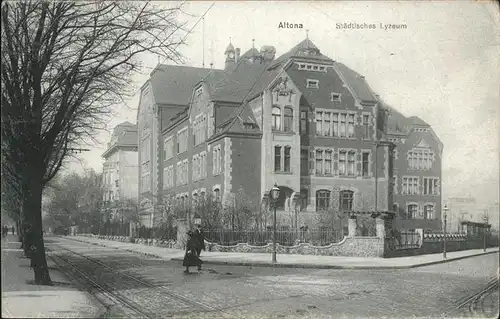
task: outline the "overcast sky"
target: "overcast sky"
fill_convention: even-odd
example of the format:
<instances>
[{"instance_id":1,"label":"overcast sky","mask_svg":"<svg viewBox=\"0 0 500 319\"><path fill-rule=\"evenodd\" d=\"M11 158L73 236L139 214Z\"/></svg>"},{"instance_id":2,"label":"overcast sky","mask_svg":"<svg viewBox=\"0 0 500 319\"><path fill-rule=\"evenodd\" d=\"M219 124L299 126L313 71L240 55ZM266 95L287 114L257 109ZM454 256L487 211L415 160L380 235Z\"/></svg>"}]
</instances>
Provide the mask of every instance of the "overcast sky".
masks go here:
<instances>
[{"instance_id":1,"label":"overcast sky","mask_svg":"<svg viewBox=\"0 0 500 319\"><path fill-rule=\"evenodd\" d=\"M224 66L224 50L231 36L233 45L241 48L242 53L251 48L253 38L257 49L266 44L275 46L279 56L304 39L309 28L309 37L325 55L345 64L364 75L371 86L386 101L407 116L417 115L430 124L444 144L443 161L443 197L469 195L476 197L479 203L498 202L499 186L499 86L500 22L497 3L483 1L397 2L393 1L381 2L224 2L215 2L205 19L205 67L212 62L217 69ZM187 39L187 45L182 49L187 65L201 67L203 54L203 30L201 22ZM101 171L102 154L110 134L105 132L97 136L102 143L89 152L79 155L79 160L69 164L68 169L79 170L86 166ZM125 120L136 123L137 96L127 104L116 109L116 115L109 125L109 130ZM146 67L144 74L134 79L138 89L147 78L150 71L158 62L155 56L144 56ZM200 16L209 8L212 2L187 2L185 11ZM336 29L336 23L376 24L378 29ZM278 29L279 22L302 24L304 29ZM381 24L405 24L407 29L380 30ZM188 21L192 26L196 22L194 18Z\"/></svg>"}]
</instances>

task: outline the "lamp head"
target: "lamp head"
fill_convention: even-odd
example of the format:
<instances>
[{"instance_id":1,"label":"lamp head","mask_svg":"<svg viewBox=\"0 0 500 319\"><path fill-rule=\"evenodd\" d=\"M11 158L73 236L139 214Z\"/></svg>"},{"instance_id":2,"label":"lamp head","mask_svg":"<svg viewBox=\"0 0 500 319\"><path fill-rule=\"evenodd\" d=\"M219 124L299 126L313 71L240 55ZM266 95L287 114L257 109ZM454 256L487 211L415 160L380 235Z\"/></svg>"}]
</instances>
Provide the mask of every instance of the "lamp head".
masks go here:
<instances>
[{"instance_id":1,"label":"lamp head","mask_svg":"<svg viewBox=\"0 0 500 319\"><path fill-rule=\"evenodd\" d=\"M277 186L276 183L275 184L271 190L270 193L271 197L273 200L277 200L279 198L280 190Z\"/></svg>"}]
</instances>

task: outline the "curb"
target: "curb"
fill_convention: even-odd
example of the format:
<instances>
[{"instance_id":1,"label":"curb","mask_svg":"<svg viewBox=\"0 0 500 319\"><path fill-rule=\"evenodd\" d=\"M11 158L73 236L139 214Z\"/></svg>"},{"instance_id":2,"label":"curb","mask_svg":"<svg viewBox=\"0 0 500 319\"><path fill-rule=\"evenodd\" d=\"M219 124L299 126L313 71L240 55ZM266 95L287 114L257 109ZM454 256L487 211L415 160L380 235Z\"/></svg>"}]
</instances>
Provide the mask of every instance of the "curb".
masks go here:
<instances>
[{"instance_id":1,"label":"curb","mask_svg":"<svg viewBox=\"0 0 500 319\"><path fill-rule=\"evenodd\" d=\"M378 270L401 269L409 269L456 261L468 258L491 254L495 253L499 253L499 249L495 251L485 252L464 256L428 262L419 264L400 266L342 266L336 265L314 264L295 263L285 264L279 263L273 264L269 262L249 262L231 261L209 260L204 260L202 264L221 265L241 266L248 267L259 267L282 268L293 268L316 269L348 269L353 270L357 269L362 270ZM171 261L182 262L184 258L173 257L175 258L167 258L154 254L126 248L124 250L131 252L166 261ZM101 243L90 242L71 238L66 238L68 239L90 244L109 248L120 249L119 247L111 247Z\"/></svg>"},{"instance_id":2,"label":"curb","mask_svg":"<svg viewBox=\"0 0 500 319\"><path fill-rule=\"evenodd\" d=\"M496 253L500 251L493 251L491 252L485 252L472 255L464 256L442 260L423 263L419 264L400 266L346 266L314 264L279 264L281 263L274 264L267 262L248 262L230 261L208 260L204 260L202 264L223 265L257 267L286 268L296 268L319 269L349 269L353 270L357 269L362 270L378 270L401 269L410 269L455 261L463 259L485 255ZM171 261L178 261L182 262L183 258L172 258Z\"/></svg>"}]
</instances>

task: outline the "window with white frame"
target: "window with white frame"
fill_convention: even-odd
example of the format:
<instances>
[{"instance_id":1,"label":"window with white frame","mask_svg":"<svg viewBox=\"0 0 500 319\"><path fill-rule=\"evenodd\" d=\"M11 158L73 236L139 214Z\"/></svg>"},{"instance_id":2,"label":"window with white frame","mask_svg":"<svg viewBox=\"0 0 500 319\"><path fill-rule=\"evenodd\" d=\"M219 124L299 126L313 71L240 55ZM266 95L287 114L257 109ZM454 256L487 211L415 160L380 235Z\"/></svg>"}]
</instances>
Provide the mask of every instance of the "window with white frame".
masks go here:
<instances>
[{"instance_id":1,"label":"window with white frame","mask_svg":"<svg viewBox=\"0 0 500 319\"><path fill-rule=\"evenodd\" d=\"M180 160L178 163L177 161L176 178L176 184L179 185L183 185L184 183L182 179L183 179L183 168L182 163Z\"/></svg>"},{"instance_id":2,"label":"window with white frame","mask_svg":"<svg viewBox=\"0 0 500 319\"><path fill-rule=\"evenodd\" d=\"M193 156L193 174L193 180L195 181L199 179L199 155L197 154Z\"/></svg>"},{"instance_id":3,"label":"window with white frame","mask_svg":"<svg viewBox=\"0 0 500 319\"><path fill-rule=\"evenodd\" d=\"M189 167L189 160L187 159L186 158L183 162L183 180L184 184L188 184L188 179Z\"/></svg>"},{"instance_id":4,"label":"window with white frame","mask_svg":"<svg viewBox=\"0 0 500 319\"><path fill-rule=\"evenodd\" d=\"M355 113L344 113L325 111L316 111L316 135L319 136L342 137L353 138L355 135Z\"/></svg>"},{"instance_id":5,"label":"window with white frame","mask_svg":"<svg viewBox=\"0 0 500 319\"><path fill-rule=\"evenodd\" d=\"M306 82L306 86L307 88L318 89L319 87L319 80L309 79L307 79Z\"/></svg>"},{"instance_id":6,"label":"window with white frame","mask_svg":"<svg viewBox=\"0 0 500 319\"><path fill-rule=\"evenodd\" d=\"M185 128L183 129L177 133L177 154L180 154L186 151L187 151L188 137L188 130Z\"/></svg>"},{"instance_id":7,"label":"window with white frame","mask_svg":"<svg viewBox=\"0 0 500 319\"><path fill-rule=\"evenodd\" d=\"M355 152L353 151L349 151L348 154L348 167L347 174L351 176L355 175L356 170L355 169Z\"/></svg>"},{"instance_id":8,"label":"window with white frame","mask_svg":"<svg viewBox=\"0 0 500 319\"><path fill-rule=\"evenodd\" d=\"M316 210L325 209L327 209L330 205L331 196L331 192L328 190L318 190L316 193Z\"/></svg>"},{"instance_id":9,"label":"window with white frame","mask_svg":"<svg viewBox=\"0 0 500 319\"><path fill-rule=\"evenodd\" d=\"M408 152L407 157L409 166L411 169L422 170L427 170L432 168L432 164L434 160L434 153L427 149L418 149L414 148Z\"/></svg>"},{"instance_id":10,"label":"window with white frame","mask_svg":"<svg viewBox=\"0 0 500 319\"><path fill-rule=\"evenodd\" d=\"M174 185L173 180L173 165L167 166L169 167L164 168L164 188L172 188Z\"/></svg>"},{"instance_id":11,"label":"window with white frame","mask_svg":"<svg viewBox=\"0 0 500 319\"><path fill-rule=\"evenodd\" d=\"M423 177L423 195L439 195L439 178L435 177Z\"/></svg>"},{"instance_id":12,"label":"window with white frame","mask_svg":"<svg viewBox=\"0 0 500 319\"><path fill-rule=\"evenodd\" d=\"M347 163L346 164L347 155L347 151L339 151L339 175L346 175L347 171L346 169Z\"/></svg>"},{"instance_id":13,"label":"window with white frame","mask_svg":"<svg viewBox=\"0 0 500 319\"><path fill-rule=\"evenodd\" d=\"M307 130L308 124L308 112L304 110L303 110L301 111L300 112L300 133L303 134L307 134L308 132L308 128Z\"/></svg>"},{"instance_id":14,"label":"window with white frame","mask_svg":"<svg viewBox=\"0 0 500 319\"><path fill-rule=\"evenodd\" d=\"M405 176L402 179L402 192L400 192L404 195L418 195L419 193L419 177Z\"/></svg>"},{"instance_id":15,"label":"window with white frame","mask_svg":"<svg viewBox=\"0 0 500 319\"><path fill-rule=\"evenodd\" d=\"M288 106L284 108L284 124L283 128L285 132L292 132L293 130L293 109L290 107Z\"/></svg>"},{"instance_id":16,"label":"window with white frame","mask_svg":"<svg viewBox=\"0 0 500 319\"><path fill-rule=\"evenodd\" d=\"M341 102L341 95L340 93L332 92L331 93L331 101L334 102Z\"/></svg>"},{"instance_id":17,"label":"window with white frame","mask_svg":"<svg viewBox=\"0 0 500 319\"><path fill-rule=\"evenodd\" d=\"M172 158L173 156L173 138L171 137L167 137L164 142L164 160L167 160Z\"/></svg>"},{"instance_id":18,"label":"window with white frame","mask_svg":"<svg viewBox=\"0 0 500 319\"><path fill-rule=\"evenodd\" d=\"M316 149L315 155L315 159L316 167L315 166L316 175L332 175L333 173L333 149Z\"/></svg>"},{"instance_id":19,"label":"window with white frame","mask_svg":"<svg viewBox=\"0 0 500 319\"><path fill-rule=\"evenodd\" d=\"M434 205L432 204L428 204L424 205L424 219L433 219L435 218L434 213Z\"/></svg>"},{"instance_id":20,"label":"window with white frame","mask_svg":"<svg viewBox=\"0 0 500 319\"><path fill-rule=\"evenodd\" d=\"M362 176L366 177L369 176L369 164L370 164L369 160L370 156L370 152L363 152L362 155Z\"/></svg>"},{"instance_id":21,"label":"window with white frame","mask_svg":"<svg viewBox=\"0 0 500 319\"><path fill-rule=\"evenodd\" d=\"M274 171L276 172L280 172L281 170L281 151L282 147L280 146L275 146L274 149Z\"/></svg>"},{"instance_id":22,"label":"window with white frame","mask_svg":"<svg viewBox=\"0 0 500 319\"><path fill-rule=\"evenodd\" d=\"M275 131L281 131L281 109L277 106L273 106L272 109L272 130Z\"/></svg>"},{"instance_id":23,"label":"window with white frame","mask_svg":"<svg viewBox=\"0 0 500 319\"><path fill-rule=\"evenodd\" d=\"M413 218L417 217L418 210L418 206L415 204L409 204L407 207L407 219L415 219Z\"/></svg>"},{"instance_id":24,"label":"window with white frame","mask_svg":"<svg viewBox=\"0 0 500 319\"><path fill-rule=\"evenodd\" d=\"M285 146L284 149L284 172L291 172L291 147L289 146Z\"/></svg>"},{"instance_id":25,"label":"window with white frame","mask_svg":"<svg viewBox=\"0 0 500 319\"><path fill-rule=\"evenodd\" d=\"M354 192L349 190L344 190L340 191L340 210L343 211L352 211L353 207Z\"/></svg>"},{"instance_id":26,"label":"window with white frame","mask_svg":"<svg viewBox=\"0 0 500 319\"><path fill-rule=\"evenodd\" d=\"M322 175L323 173L323 150L316 150L315 160L316 162L316 175Z\"/></svg>"},{"instance_id":27,"label":"window with white frame","mask_svg":"<svg viewBox=\"0 0 500 319\"><path fill-rule=\"evenodd\" d=\"M213 175L217 175L221 173L222 169L222 162L221 151L221 147L222 146L218 145L214 147L212 153L213 151Z\"/></svg>"},{"instance_id":28,"label":"window with white frame","mask_svg":"<svg viewBox=\"0 0 500 319\"><path fill-rule=\"evenodd\" d=\"M370 116L368 115L364 115L362 116L363 134L363 139L369 139L370 135L370 126L369 122Z\"/></svg>"},{"instance_id":29,"label":"window with white frame","mask_svg":"<svg viewBox=\"0 0 500 319\"><path fill-rule=\"evenodd\" d=\"M193 125L193 142L194 146L196 146L206 141L206 134L207 124L206 115L203 114L196 117L194 122Z\"/></svg>"}]
</instances>

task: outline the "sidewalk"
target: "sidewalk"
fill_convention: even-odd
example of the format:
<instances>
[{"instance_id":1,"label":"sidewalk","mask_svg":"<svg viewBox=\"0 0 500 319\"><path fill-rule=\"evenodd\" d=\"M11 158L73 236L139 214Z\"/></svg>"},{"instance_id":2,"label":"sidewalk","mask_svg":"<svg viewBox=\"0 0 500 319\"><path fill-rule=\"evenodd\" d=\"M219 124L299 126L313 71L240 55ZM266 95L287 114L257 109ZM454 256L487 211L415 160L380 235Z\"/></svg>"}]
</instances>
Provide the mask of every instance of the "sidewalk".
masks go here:
<instances>
[{"instance_id":1,"label":"sidewalk","mask_svg":"<svg viewBox=\"0 0 500 319\"><path fill-rule=\"evenodd\" d=\"M30 263L29 259L25 258L15 235L8 235L6 239L2 238L1 246L2 312L2 318L84 318L96 318L105 312L105 308L87 292L81 291L61 273L55 268L55 264L49 259L47 260L51 278L54 284L53 286L39 286L32 283L34 278L33 272L29 267Z\"/></svg>"},{"instance_id":2,"label":"sidewalk","mask_svg":"<svg viewBox=\"0 0 500 319\"><path fill-rule=\"evenodd\" d=\"M298 255L290 254L277 254L277 264L271 263L271 254L267 253L244 253L222 252L212 252L204 251L201 255L204 264L234 265L241 266L263 266L295 268L343 269L405 269L419 267L487 254L498 253L499 247L487 249L485 253L482 249L452 252L447 252L447 259L443 259L442 254L433 254L407 257L387 258L375 258L332 256ZM182 261L184 254L182 250L164 248L139 244L117 242L80 236L67 236L64 238L90 243L97 245L130 251L165 260Z\"/></svg>"}]
</instances>

